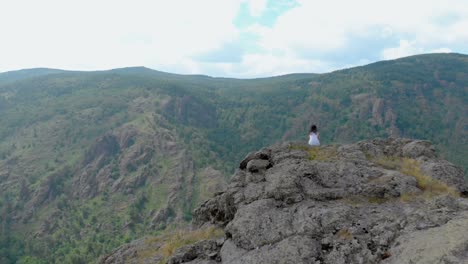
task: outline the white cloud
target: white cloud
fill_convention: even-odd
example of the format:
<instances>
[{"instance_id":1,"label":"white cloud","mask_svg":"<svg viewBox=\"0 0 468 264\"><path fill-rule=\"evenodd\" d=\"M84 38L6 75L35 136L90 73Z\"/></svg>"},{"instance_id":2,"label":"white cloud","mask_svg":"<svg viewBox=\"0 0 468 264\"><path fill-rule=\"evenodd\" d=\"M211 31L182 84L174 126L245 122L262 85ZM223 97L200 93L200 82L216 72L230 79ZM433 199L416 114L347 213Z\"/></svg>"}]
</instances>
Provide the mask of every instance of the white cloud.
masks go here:
<instances>
[{"instance_id":1,"label":"white cloud","mask_svg":"<svg viewBox=\"0 0 468 264\"><path fill-rule=\"evenodd\" d=\"M435 0L417 0L409 1L403 0L385 1L363 0L348 1L332 0L325 1L313 0L298 0L299 5L289 10L279 17L272 28L253 24L247 31L256 34L260 37L259 44L267 53L282 57L286 54L290 61L299 61L304 60L308 57L314 60L314 56L319 57L326 63L326 54L332 54L338 51L344 53L357 37L361 37L371 41L387 42L380 52L381 59L392 59L437 50L443 47L445 51L452 50L447 47L468 42L468 6L464 1L454 0L441 1ZM385 48L396 41L400 41L393 47ZM444 23L443 18L450 18L450 23ZM362 50L365 54L366 43L362 43ZM364 56L358 61L369 61ZM348 64L342 62L343 68Z\"/></svg>"},{"instance_id":2,"label":"white cloud","mask_svg":"<svg viewBox=\"0 0 468 264\"><path fill-rule=\"evenodd\" d=\"M437 48L439 49L435 49L430 52L432 53L450 53L453 51L449 48Z\"/></svg>"},{"instance_id":3,"label":"white cloud","mask_svg":"<svg viewBox=\"0 0 468 264\"><path fill-rule=\"evenodd\" d=\"M386 1L364 0L345 1L337 0L297 0L298 5L291 5L269 26L254 25L240 30L233 25L242 4L246 3L252 16L257 17L270 13L272 0L203 0L195 1L173 0L98 0L65 1L61 0L0 0L0 71L34 67L50 67L66 69L90 70L142 65L152 68L180 73L197 73L248 77L272 75L290 72L319 72L378 59L388 59L425 52L442 51L468 52L468 6L464 0L400 0ZM243 59L236 63L226 63L199 61L200 56L236 43L248 43L249 47L242 47ZM357 43L357 38L378 42L374 57L366 57L367 43ZM353 61L341 59L338 54L345 54L349 50L362 52ZM257 39L241 42L246 35L254 35Z\"/></svg>"},{"instance_id":4,"label":"white cloud","mask_svg":"<svg viewBox=\"0 0 468 264\"><path fill-rule=\"evenodd\" d=\"M420 53L424 50L420 49L419 49L415 46L415 42L411 42L407 40L400 40L399 46L397 47L384 49L382 52L382 58L386 60L394 59L412 55L419 53Z\"/></svg>"},{"instance_id":5,"label":"white cloud","mask_svg":"<svg viewBox=\"0 0 468 264\"><path fill-rule=\"evenodd\" d=\"M424 53L449 53L453 51L449 48L443 47L430 50L422 48L423 47L418 47L416 42L415 41L411 42L407 40L401 40L398 47L388 48L383 50L381 56L383 59L388 60L395 59L408 56Z\"/></svg>"},{"instance_id":6,"label":"white cloud","mask_svg":"<svg viewBox=\"0 0 468 264\"><path fill-rule=\"evenodd\" d=\"M331 66L324 62L316 60L302 59L286 54L281 55L263 54L246 54L240 63L236 64L220 63L210 64L204 63L199 70L206 72L208 71L218 73L223 73L223 76L236 77L241 76L245 78L265 77L272 76L282 75L290 73L319 72L326 72L332 70Z\"/></svg>"},{"instance_id":7,"label":"white cloud","mask_svg":"<svg viewBox=\"0 0 468 264\"><path fill-rule=\"evenodd\" d=\"M249 8L249 11L251 15L256 17L261 16L267 7L268 0L246 0L247 3Z\"/></svg>"},{"instance_id":8,"label":"white cloud","mask_svg":"<svg viewBox=\"0 0 468 264\"><path fill-rule=\"evenodd\" d=\"M138 1L85 0L72 2L56 0L32 1L19 0L0 2L0 30L2 37L0 44L0 56L2 60L0 71L15 68L38 67L53 67L77 69L97 69L138 65L157 67L185 61L191 56L218 48L237 37L238 31L232 23L239 7L239 2L235 0L229 1L208 0L192 1L175 0L165 1L137 0Z\"/></svg>"},{"instance_id":9,"label":"white cloud","mask_svg":"<svg viewBox=\"0 0 468 264\"><path fill-rule=\"evenodd\" d=\"M323 67L322 63L309 60L300 59L293 56L289 55L276 56L271 54L250 54L252 55L247 55L243 58L241 70L240 74L246 76L265 76L266 72L269 75L280 75L295 72L308 72L313 69L317 69L319 67Z\"/></svg>"}]
</instances>

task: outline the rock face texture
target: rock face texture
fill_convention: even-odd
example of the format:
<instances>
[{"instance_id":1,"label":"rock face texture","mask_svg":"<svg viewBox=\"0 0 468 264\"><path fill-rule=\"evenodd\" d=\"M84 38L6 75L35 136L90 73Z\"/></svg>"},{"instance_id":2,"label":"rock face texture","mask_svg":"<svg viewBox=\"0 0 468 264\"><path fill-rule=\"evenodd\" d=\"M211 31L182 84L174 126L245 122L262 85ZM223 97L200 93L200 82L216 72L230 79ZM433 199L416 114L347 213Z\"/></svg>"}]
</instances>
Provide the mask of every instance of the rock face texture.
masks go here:
<instances>
[{"instance_id":1,"label":"rock face texture","mask_svg":"<svg viewBox=\"0 0 468 264\"><path fill-rule=\"evenodd\" d=\"M335 264L360 263L468 263L468 190L462 170L448 162L438 158L431 144L426 141L390 138L358 142L354 144L313 148L301 144L283 143L249 154L241 163L226 190L217 194L194 211L194 227L214 225L224 228L226 236L223 242L204 240L190 247L181 248L168 263L331 263ZM413 164L409 168L404 164Z\"/></svg>"}]
</instances>

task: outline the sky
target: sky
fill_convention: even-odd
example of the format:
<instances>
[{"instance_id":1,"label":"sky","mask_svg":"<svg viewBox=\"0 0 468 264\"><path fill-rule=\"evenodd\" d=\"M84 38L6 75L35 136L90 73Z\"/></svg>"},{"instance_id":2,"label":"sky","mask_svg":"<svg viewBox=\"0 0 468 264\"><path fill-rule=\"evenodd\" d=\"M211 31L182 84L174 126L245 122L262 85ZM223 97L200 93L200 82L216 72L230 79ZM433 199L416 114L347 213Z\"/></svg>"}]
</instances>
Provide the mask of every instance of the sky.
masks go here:
<instances>
[{"instance_id":1,"label":"sky","mask_svg":"<svg viewBox=\"0 0 468 264\"><path fill-rule=\"evenodd\" d=\"M370 63L375 61L393 59L417 54L439 52L454 52L468 54L468 0L329 0L323 1L307 0L107 0L0 0L0 72L29 68L44 67L71 70L100 70L136 66L143 66L162 71L184 74L202 74L221 77L256 78L298 72L321 73Z\"/></svg>"}]
</instances>

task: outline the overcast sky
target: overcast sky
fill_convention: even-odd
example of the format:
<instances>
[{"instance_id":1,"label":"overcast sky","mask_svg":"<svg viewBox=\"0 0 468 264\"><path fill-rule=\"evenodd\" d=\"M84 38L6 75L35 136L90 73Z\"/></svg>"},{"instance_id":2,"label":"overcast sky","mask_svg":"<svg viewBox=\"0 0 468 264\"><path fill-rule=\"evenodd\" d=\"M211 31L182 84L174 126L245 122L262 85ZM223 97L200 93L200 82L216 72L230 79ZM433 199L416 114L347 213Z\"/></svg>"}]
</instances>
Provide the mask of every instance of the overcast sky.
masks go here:
<instances>
[{"instance_id":1,"label":"overcast sky","mask_svg":"<svg viewBox=\"0 0 468 264\"><path fill-rule=\"evenodd\" d=\"M187 74L205 74L213 76L258 77L298 72L323 72L421 53L448 52L468 53L468 0L322 0L156 0L40 0L0 0L0 72L26 68L43 67L76 70L99 70L132 66L145 66L157 70Z\"/></svg>"}]
</instances>

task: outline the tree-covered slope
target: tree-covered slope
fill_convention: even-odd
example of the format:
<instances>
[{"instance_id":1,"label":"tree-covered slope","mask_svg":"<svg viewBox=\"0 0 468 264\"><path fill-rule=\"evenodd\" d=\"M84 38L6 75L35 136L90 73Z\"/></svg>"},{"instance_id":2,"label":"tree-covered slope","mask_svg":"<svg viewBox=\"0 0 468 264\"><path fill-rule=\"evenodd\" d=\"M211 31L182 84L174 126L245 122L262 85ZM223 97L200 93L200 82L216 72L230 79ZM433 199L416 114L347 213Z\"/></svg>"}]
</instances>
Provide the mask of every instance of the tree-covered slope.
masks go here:
<instances>
[{"instance_id":1,"label":"tree-covered slope","mask_svg":"<svg viewBox=\"0 0 468 264\"><path fill-rule=\"evenodd\" d=\"M35 68L33 69L27 69L15 71L6 72L0 73L0 85L2 84L11 83L19 80L23 80L29 78L37 77L56 73L60 73L64 72L63 70L44 68Z\"/></svg>"},{"instance_id":2,"label":"tree-covered slope","mask_svg":"<svg viewBox=\"0 0 468 264\"><path fill-rule=\"evenodd\" d=\"M193 207L221 187L245 153L282 140L307 140L307 128L312 122L318 124L323 144L344 143L377 136L396 136L431 140L444 157L466 169L468 152L468 56L457 54L431 54L375 63L370 65L324 74L297 74L268 78L244 80L193 75L178 75L156 71L141 67L95 72L77 72L33 70L0 74L0 249L0 263L13 263L20 260L24 263L87 263L122 243L146 234L158 232L172 225L179 225L190 219Z\"/></svg>"}]
</instances>

